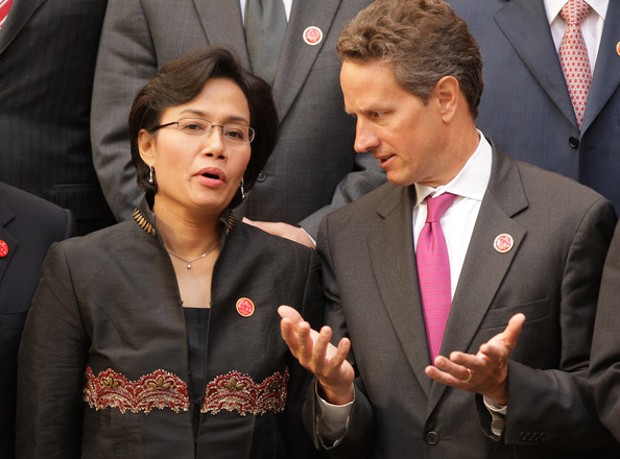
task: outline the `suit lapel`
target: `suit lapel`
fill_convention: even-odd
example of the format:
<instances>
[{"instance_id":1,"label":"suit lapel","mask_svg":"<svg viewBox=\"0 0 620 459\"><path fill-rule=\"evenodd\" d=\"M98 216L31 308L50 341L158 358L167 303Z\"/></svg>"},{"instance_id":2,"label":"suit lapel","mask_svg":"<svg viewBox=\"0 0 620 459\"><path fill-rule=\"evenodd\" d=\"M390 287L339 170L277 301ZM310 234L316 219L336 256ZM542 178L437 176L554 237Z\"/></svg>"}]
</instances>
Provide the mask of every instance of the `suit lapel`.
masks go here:
<instances>
[{"instance_id":1,"label":"suit lapel","mask_svg":"<svg viewBox=\"0 0 620 459\"><path fill-rule=\"evenodd\" d=\"M519 172L513 160L496 151L494 146L492 175L486 192L484 196L455 293L442 345L442 356L454 350L467 351L477 332L480 324L490 306L497 291L507 273L527 231L513 220L513 216L527 207L528 203L522 186ZM505 253L501 253L494 249L495 237L504 233L512 236L514 243L512 249ZM447 387L440 384L433 384L428 413L432 411Z\"/></svg>"},{"instance_id":2,"label":"suit lapel","mask_svg":"<svg viewBox=\"0 0 620 459\"><path fill-rule=\"evenodd\" d=\"M9 17L0 32L0 55L15 38L24 27L38 8L48 0L33 0L29 1L25 0L16 0L13 4L10 11Z\"/></svg>"},{"instance_id":3,"label":"suit lapel","mask_svg":"<svg viewBox=\"0 0 620 459\"><path fill-rule=\"evenodd\" d=\"M292 8L274 82L274 97L280 120L284 120L287 114L303 85L315 61L325 42L341 0L317 1L298 0L293 2ZM315 26L322 30L323 39L319 44L312 46L305 43L303 39L303 33L308 26Z\"/></svg>"},{"instance_id":4,"label":"suit lapel","mask_svg":"<svg viewBox=\"0 0 620 459\"><path fill-rule=\"evenodd\" d=\"M430 393L431 381L424 373L424 369L429 363L429 355L417 281L417 274L413 252L412 214L413 200L409 194L411 190L399 187L395 189L392 195L377 212L384 218L377 229L368 238L368 245L372 269L374 273L380 294L393 327L411 367L426 395Z\"/></svg>"},{"instance_id":5,"label":"suit lapel","mask_svg":"<svg viewBox=\"0 0 620 459\"><path fill-rule=\"evenodd\" d=\"M246 68L250 69L250 63L246 44L240 5L239 0L211 0L209 1L193 0L196 9L203 26L208 42L211 46L224 46L235 50L241 62ZM218 11L227 11L232 9L232 14L219 14Z\"/></svg>"},{"instance_id":6,"label":"suit lapel","mask_svg":"<svg viewBox=\"0 0 620 459\"><path fill-rule=\"evenodd\" d=\"M567 119L576 126L576 120L573 107L567 89L559 60L551 34L543 1L539 0L512 0L496 13L494 19L530 71Z\"/></svg>"},{"instance_id":7,"label":"suit lapel","mask_svg":"<svg viewBox=\"0 0 620 459\"><path fill-rule=\"evenodd\" d=\"M0 281L1 281L11 260L17 249L19 244L18 240L4 227L15 218L15 214L12 208L0 197L0 240L6 242L9 247L9 252L7 256L0 259Z\"/></svg>"},{"instance_id":8,"label":"suit lapel","mask_svg":"<svg viewBox=\"0 0 620 459\"><path fill-rule=\"evenodd\" d=\"M582 133L586 131L612 96L620 86L620 56L616 48L617 44L620 43L620 28L618 24L620 21L620 2L616 1L610 1L606 15L605 24L600 43L593 78L591 89L589 94L582 129Z\"/></svg>"}]
</instances>

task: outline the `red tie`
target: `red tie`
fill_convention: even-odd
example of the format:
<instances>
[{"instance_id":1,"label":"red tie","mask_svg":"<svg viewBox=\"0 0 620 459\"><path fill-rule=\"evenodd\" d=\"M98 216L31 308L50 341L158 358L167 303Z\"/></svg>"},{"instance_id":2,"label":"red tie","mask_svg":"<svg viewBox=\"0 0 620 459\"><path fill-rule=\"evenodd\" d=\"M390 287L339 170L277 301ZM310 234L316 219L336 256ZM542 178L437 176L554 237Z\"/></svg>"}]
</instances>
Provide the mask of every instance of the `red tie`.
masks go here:
<instances>
[{"instance_id":1,"label":"red tie","mask_svg":"<svg viewBox=\"0 0 620 459\"><path fill-rule=\"evenodd\" d=\"M12 4L14 0L0 0L0 28L2 27L5 22Z\"/></svg>"},{"instance_id":2,"label":"red tie","mask_svg":"<svg viewBox=\"0 0 620 459\"><path fill-rule=\"evenodd\" d=\"M581 128L586 107L587 99L591 84L592 78L590 62L588 52L580 26L583 20L587 17L591 10L590 6L583 0L569 0L561 10L560 15L565 21L567 25L565 33L560 45L559 54L561 64L569 93L574 109L578 126Z\"/></svg>"},{"instance_id":3,"label":"red tie","mask_svg":"<svg viewBox=\"0 0 620 459\"><path fill-rule=\"evenodd\" d=\"M426 222L418 238L416 257L420 290L429 347L431 362L439 355L444 332L451 305L451 288L450 265L446 242L440 223L440 219L453 202L456 196L449 193L445 193L437 197L426 199L427 207L427 217Z\"/></svg>"}]
</instances>

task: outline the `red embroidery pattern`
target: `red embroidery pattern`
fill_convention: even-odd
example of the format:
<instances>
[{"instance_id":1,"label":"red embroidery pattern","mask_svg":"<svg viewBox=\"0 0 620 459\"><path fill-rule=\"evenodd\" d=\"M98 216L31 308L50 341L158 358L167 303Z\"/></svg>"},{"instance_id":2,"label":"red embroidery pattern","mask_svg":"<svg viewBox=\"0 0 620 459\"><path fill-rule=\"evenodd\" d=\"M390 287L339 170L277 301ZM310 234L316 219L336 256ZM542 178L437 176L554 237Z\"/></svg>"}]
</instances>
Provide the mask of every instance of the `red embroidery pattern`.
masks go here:
<instances>
[{"instance_id":1,"label":"red embroidery pattern","mask_svg":"<svg viewBox=\"0 0 620 459\"><path fill-rule=\"evenodd\" d=\"M284 375L278 372L266 378L261 384L255 383L250 376L236 371L232 371L224 375L219 376L207 384L205 391L205 397L201 412L215 415L223 409L231 412L236 410L242 417L248 414L255 415L262 415L268 412L278 413L284 410L287 398L287 387L289 376L289 372L287 368Z\"/></svg>"},{"instance_id":2,"label":"red embroidery pattern","mask_svg":"<svg viewBox=\"0 0 620 459\"><path fill-rule=\"evenodd\" d=\"M143 376L136 382L129 381L126 377L110 368L106 369L95 376L91 367L87 367L85 374L85 384L83 390L83 398L90 406L98 411L109 407L117 408L124 414L127 410L133 413L143 412L147 414L155 408L163 409L167 407L176 412L189 410L189 399L187 385L175 374L159 369L149 374Z\"/></svg>"}]
</instances>

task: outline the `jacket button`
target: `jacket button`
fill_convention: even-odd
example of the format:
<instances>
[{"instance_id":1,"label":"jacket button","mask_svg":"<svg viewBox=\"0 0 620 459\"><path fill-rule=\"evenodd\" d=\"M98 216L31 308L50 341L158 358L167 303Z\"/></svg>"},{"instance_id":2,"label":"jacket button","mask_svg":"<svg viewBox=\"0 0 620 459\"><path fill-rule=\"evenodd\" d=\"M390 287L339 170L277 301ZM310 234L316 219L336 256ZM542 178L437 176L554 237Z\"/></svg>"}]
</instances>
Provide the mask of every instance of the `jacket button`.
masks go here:
<instances>
[{"instance_id":1,"label":"jacket button","mask_svg":"<svg viewBox=\"0 0 620 459\"><path fill-rule=\"evenodd\" d=\"M267 176L263 169L258 173L257 180L259 182L264 182Z\"/></svg>"},{"instance_id":2,"label":"jacket button","mask_svg":"<svg viewBox=\"0 0 620 459\"><path fill-rule=\"evenodd\" d=\"M439 434L433 431L430 431L426 433L425 438L426 443L432 446L435 445L439 442Z\"/></svg>"},{"instance_id":3,"label":"jacket button","mask_svg":"<svg viewBox=\"0 0 620 459\"><path fill-rule=\"evenodd\" d=\"M579 146L579 139L578 139L575 137L571 136L569 139L569 146L574 149L577 149Z\"/></svg>"}]
</instances>

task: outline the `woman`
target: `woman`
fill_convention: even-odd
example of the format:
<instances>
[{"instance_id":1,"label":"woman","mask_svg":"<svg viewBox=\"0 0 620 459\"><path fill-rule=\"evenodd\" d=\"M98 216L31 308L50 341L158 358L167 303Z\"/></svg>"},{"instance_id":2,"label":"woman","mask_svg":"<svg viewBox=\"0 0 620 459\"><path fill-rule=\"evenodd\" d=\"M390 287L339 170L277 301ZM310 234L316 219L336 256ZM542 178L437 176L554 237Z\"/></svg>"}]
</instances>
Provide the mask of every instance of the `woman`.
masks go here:
<instances>
[{"instance_id":1,"label":"woman","mask_svg":"<svg viewBox=\"0 0 620 459\"><path fill-rule=\"evenodd\" d=\"M19 357L18 458L257 458L304 457L316 454L302 428L299 411L310 378L293 360L280 336L277 306L290 303L317 325L322 320L322 297L318 281L318 262L312 250L237 221L231 209L251 187L270 154L277 134L277 118L268 84L243 70L226 49L199 50L164 67L137 95L129 117L133 162L146 197L133 219L89 235L54 245L50 250L25 328Z\"/></svg>"}]
</instances>

